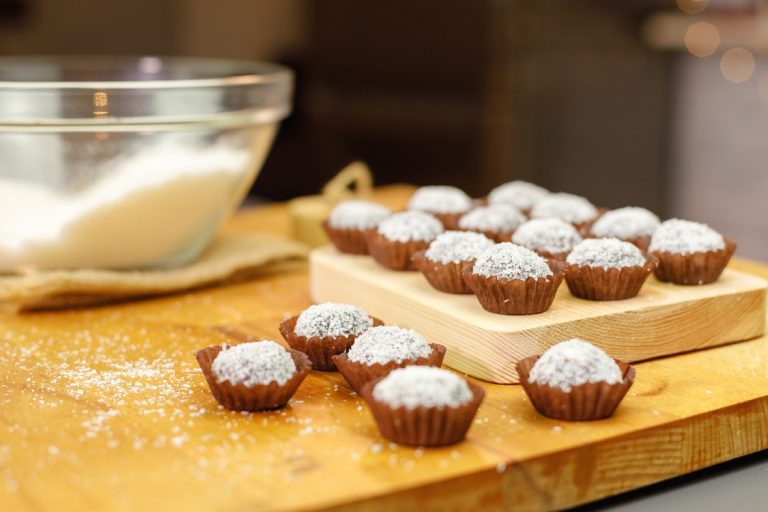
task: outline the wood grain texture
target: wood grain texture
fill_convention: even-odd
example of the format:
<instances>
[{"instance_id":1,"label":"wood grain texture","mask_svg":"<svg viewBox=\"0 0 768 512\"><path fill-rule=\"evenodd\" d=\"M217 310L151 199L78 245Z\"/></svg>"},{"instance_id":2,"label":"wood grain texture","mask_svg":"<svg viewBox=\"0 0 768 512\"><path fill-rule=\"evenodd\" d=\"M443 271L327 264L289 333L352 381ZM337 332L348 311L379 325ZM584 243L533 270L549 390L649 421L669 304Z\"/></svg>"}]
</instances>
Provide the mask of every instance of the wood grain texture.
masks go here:
<instances>
[{"instance_id":1,"label":"wood grain texture","mask_svg":"<svg viewBox=\"0 0 768 512\"><path fill-rule=\"evenodd\" d=\"M482 309L474 296L442 293L432 288L420 272L391 271L380 266L371 257L340 254L331 245L313 251L310 257L310 288L312 298L317 302L331 301L356 304L386 322L415 329L429 339L447 345L446 365L477 378L496 383L519 383L515 365L520 359L542 353L556 342L575 337L590 340L613 356L628 363L754 338L765 333L766 280L733 270L726 270L717 282L706 286L679 286L660 282L651 276L637 297L621 301L591 301L574 298L563 283L552 306L547 312L535 315L517 316L493 314Z\"/></svg>"},{"instance_id":2,"label":"wood grain texture","mask_svg":"<svg viewBox=\"0 0 768 512\"><path fill-rule=\"evenodd\" d=\"M148 301L91 309L21 315L0 314L0 509L4 511L121 511L138 510L229 511L322 509L379 511L538 510L566 507L632 489L756 451L768 448L768 337L638 364L636 383L613 418L593 423L562 423L538 416L519 387L483 384L488 395L465 442L457 446L422 450L392 446L380 437L362 400L351 393L340 374L314 373L307 378L287 410L260 414L239 414L218 409L193 359L196 349L228 339L279 338L278 322L310 304L306 265L295 265L251 282ZM288 216L283 208L268 206L240 214L228 229L255 229L277 234ZM733 266L768 276L768 266L736 261ZM408 189L386 189L387 197L405 201Z\"/></svg>"}]
</instances>

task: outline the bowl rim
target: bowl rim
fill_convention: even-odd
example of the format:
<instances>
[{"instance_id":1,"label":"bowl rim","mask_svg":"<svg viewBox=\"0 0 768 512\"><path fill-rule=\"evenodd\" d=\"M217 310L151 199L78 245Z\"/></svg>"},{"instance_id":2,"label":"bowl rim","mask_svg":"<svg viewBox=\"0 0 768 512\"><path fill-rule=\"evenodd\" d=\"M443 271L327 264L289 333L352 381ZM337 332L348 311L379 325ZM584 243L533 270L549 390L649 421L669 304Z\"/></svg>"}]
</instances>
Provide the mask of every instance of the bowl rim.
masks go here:
<instances>
[{"instance_id":1,"label":"bowl rim","mask_svg":"<svg viewBox=\"0 0 768 512\"><path fill-rule=\"evenodd\" d=\"M0 79L0 89L83 89L87 90L98 89L152 89L197 88L276 84L290 82L293 77L293 71L283 66L269 62L229 59L150 55L120 56L98 55L94 56L78 55L50 56L37 55L33 56L0 56L0 69L7 69L13 66L49 64L55 66L84 64L88 65L105 64L115 69L132 64L137 67L144 59L151 59L175 66L201 69L207 66L214 66L233 69L231 73L222 73L220 77L129 80L7 80Z\"/></svg>"}]
</instances>

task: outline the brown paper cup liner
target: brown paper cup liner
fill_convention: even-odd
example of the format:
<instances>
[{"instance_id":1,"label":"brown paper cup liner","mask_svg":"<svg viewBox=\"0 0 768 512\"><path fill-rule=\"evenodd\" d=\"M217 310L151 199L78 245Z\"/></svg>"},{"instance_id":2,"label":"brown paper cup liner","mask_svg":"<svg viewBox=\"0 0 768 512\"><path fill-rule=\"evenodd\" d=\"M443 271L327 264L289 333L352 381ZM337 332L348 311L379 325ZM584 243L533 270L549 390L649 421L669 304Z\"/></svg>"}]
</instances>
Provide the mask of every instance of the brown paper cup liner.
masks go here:
<instances>
[{"instance_id":1,"label":"brown paper cup liner","mask_svg":"<svg viewBox=\"0 0 768 512\"><path fill-rule=\"evenodd\" d=\"M361 395L368 404L381 435L391 441L401 445L431 447L454 444L463 440L485 395L483 388L473 382L467 382L473 394L471 402L455 408L417 407L410 410L404 407L393 408L386 404L375 400L372 394L373 387L382 379L380 378L366 384L361 391Z\"/></svg>"},{"instance_id":2,"label":"brown paper cup liner","mask_svg":"<svg viewBox=\"0 0 768 512\"><path fill-rule=\"evenodd\" d=\"M414 265L426 278L429 283L436 289L443 292L457 294L471 294L472 292L464 281L461 274L464 267L472 264L474 260L471 260L459 263L442 263L429 260L425 255L425 251L419 251L413 254L412 260Z\"/></svg>"},{"instance_id":3,"label":"brown paper cup liner","mask_svg":"<svg viewBox=\"0 0 768 512\"><path fill-rule=\"evenodd\" d=\"M365 231L356 229L341 229L331 227L327 221L324 221L322 225L328 237L339 252L358 255L368 255L368 249L365 237Z\"/></svg>"},{"instance_id":4,"label":"brown paper cup liner","mask_svg":"<svg viewBox=\"0 0 768 512\"><path fill-rule=\"evenodd\" d=\"M530 371L540 356L536 355L520 360L517 364L517 369L521 383L532 404L539 413L550 418L571 421L586 421L606 418L612 415L633 383L635 375L635 368L620 361L616 360L622 372L624 382L612 384L604 383L588 383L573 387L570 392L565 392L558 388L528 382Z\"/></svg>"},{"instance_id":5,"label":"brown paper cup liner","mask_svg":"<svg viewBox=\"0 0 768 512\"><path fill-rule=\"evenodd\" d=\"M545 311L551 306L557 290L563 279L562 271L553 269L554 275L539 279L515 280L502 279L473 274L470 266L462 272L464 280L476 296L483 309L493 313L511 315L527 315L540 313Z\"/></svg>"},{"instance_id":6,"label":"brown paper cup liner","mask_svg":"<svg viewBox=\"0 0 768 512\"><path fill-rule=\"evenodd\" d=\"M656 267L656 261L649 259L644 266L625 267L620 269L614 268L607 269L580 265L565 264L565 280L572 295L584 299L602 301L624 300L636 296L647 278Z\"/></svg>"},{"instance_id":7,"label":"brown paper cup liner","mask_svg":"<svg viewBox=\"0 0 768 512\"><path fill-rule=\"evenodd\" d=\"M428 212L433 214L439 220L440 220L446 230L459 230L458 223L461 217L468 212L452 213L440 213Z\"/></svg>"},{"instance_id":8,"label":"brown paper cup liner","mask_svg":"<svg viewBox=\"0 0 768 512\"><path fill-rule=\"evenodd\" d=\"M658 260L658 265L655 271L656 277L661 281L685 285L701 285L711 283L717 280L728 263L736 248L736 243L727 240L725 249L714 251L700 252L689 254L683 254L664 252L654 252L653 254Z\"/></svg>"},{"instance_id":9,"label":"brown paper cup liner","mask_svg":"<svg viewBox=\"0 0 768 512\"><path fill-rule=\"evenodd\" d=\"M472 231L480 233L497 243L507 242L511 242L514 231L499 231L479 230L473 229L464 231Z\"/></svg>"},{"instance_id":10,"label":"brown paper cup liner","mask_svg":"<svg viewBox=\"0 0 768 512\"><path fill-rule=\"evenodd\" d=\"M367 230L365 234L368 250L371 255L378 263L387 268L393 270L415 270L411 260L412 255L417 251L426 250L429 245L430 241L416 241L402 242L392 241L380 234L375 230Z\"/></svg>"},{"instance_id":11,"label":"brown paper cup liner","mask_svg":"<svg viewBox=\"0 0 768 512\"><path fill-rule=\"evenodd\" d=\"M441 367L446 351L446 347L439 344L431 343L432 352L428 357L411 360L405 360L399 363L392 361L385 364L377 364L369 365L362 363L348 360L346 352L332 357L339 371L349 383L354 390L359 393L365 384L371 381L385 376L394 369L405 367L411 365L417 365Z\"/></svg>"},{"instance_id":12,"label":"brown paper cup liner","mask_svg":"<svg viewBox=\"0 0 768 512\"><path fill-rule=\"evenodd\" d=\"M211 369L213 362L222 349L219 345L203 348L195 354L198 363L208 383L210 389L217 402L227 409L235 411L262 411L280 408L286 405L304 379L310 372L312 365L305 353L288 349L297 367L296 373L285 383L281 385L275 382L265 385L258 384L251 387L247 387L241 384L232 384L227 381L218 382Z\"/></svg>"},{"instance_id":13,"label":"brown paper cup liner","mask_svg":"<svg viewBox=\"0 0 768 512\"><path fill-rule=\"evenodd\" d=\"M312 363L312 369L322 371L338 371L332 357L336 355L345 353L354 342L357 336L353 335L332 337L310 337L300 336L295 333L295 326L298 319L298 314L283 321L280 325L280 332L290 347L307 355ZM383 325L382 320L372 317L374 327Z\"/></svg>"}]
</instances>

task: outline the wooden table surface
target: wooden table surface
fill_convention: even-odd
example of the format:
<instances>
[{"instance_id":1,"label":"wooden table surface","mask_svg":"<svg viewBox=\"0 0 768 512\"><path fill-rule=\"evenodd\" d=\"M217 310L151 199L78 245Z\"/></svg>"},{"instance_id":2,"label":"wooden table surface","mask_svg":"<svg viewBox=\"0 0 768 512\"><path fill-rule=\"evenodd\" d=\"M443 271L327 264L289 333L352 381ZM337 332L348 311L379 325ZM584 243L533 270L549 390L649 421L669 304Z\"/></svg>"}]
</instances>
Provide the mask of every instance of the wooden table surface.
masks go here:
<instances>
[{"instance_id":1,"label":"wooden table surface","mask_svg":"<svg viewBox=\"0 0 768 512\"><path fill-rule=\"evenodd\" d=\"M589 423L566 423L542 418L532 409L520 387L484 384L488 395L464 444L438 449L400 448L381 439L365 406L337 373L315 373L307 378L289 407L276 413L242 414L218 409L192 356L197 349L243 333L277 339L279 321L309 305L306 266L296 264L251 282L158 299L100 308L0 317L0 509L4 511L146 510L221 511L296 509L375 510L532 510L571 506L639 487L768 448L768 338L637 364L637 381L613 419ZM286 234L290 225L284 206L267 206L241 213L226 228ZM379 199L394 206L404 203L408 189L396 187L378 191ZM768 277L768 266L740 261L732 266Z\"/></svg>"}]
</instances>

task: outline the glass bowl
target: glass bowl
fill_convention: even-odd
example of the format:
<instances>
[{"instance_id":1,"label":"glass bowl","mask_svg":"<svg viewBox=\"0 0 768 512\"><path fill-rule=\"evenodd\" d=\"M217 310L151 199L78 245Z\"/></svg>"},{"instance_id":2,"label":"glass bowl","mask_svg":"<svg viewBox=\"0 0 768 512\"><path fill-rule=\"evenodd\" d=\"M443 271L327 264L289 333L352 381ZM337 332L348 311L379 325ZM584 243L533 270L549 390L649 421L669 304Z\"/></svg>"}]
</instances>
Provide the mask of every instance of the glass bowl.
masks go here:
<instances>
[{"instance_id":1,"label":"glass bowl","mask_svg":"<svg viewBox=\"0 0 768 512\"><path fill-rule=\"evenodd\" d=\"M206 59L142 57L138 58L89 57L47 58L0 58L0 272L39 269L99 268L124 269L182 266L200 254L219 227L244 198L257 175L268 152L280 120L290 112L292 72L274 64Z\"/></svg>"}]
</instances>

